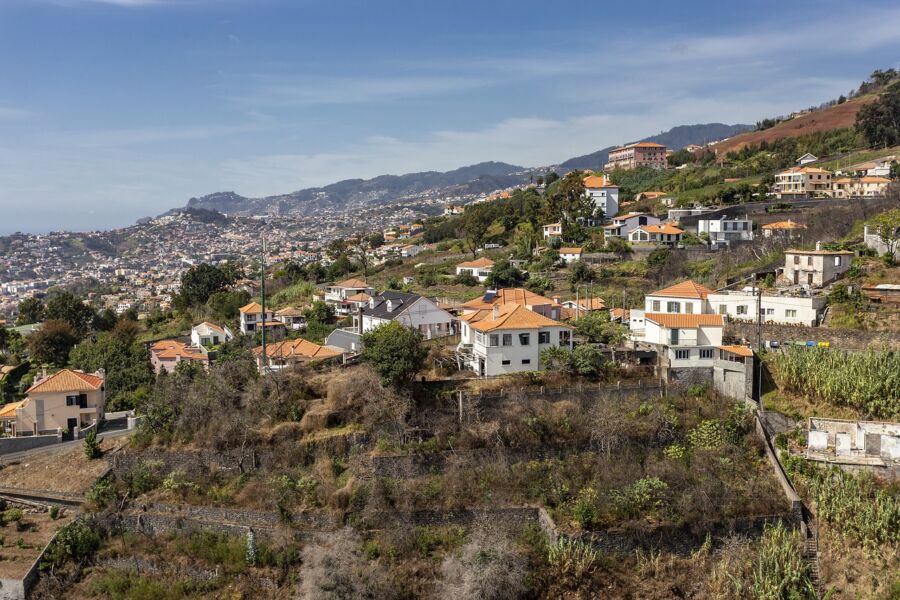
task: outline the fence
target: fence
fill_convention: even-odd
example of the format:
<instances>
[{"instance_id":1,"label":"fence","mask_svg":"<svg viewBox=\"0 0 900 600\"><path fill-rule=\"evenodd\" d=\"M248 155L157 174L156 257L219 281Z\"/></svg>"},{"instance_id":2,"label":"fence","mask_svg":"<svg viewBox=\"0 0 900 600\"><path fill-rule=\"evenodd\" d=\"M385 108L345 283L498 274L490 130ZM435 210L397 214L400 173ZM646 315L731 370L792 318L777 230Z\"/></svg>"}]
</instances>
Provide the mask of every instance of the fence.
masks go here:
<instances>
[{"instance_id":1,"label":"fence","mask_svg":"<svg viewBox=\"0 0 900 600\"><path fill-rule=\"evenodd\" d=\"M498 391L492 391L486 392L482 390L478 393L464 393L464 398L468 400L493 401L512 397L525 400L567 397L574 395L582 396L589 393L624 395L635 394L643 398L654 396L662 397L666 394L667 388L664 382L654 380L646 381L638 379L637 383L629 382L624 384L620 381L613 385L600 383L596 385L585 385L581 383L575 386L565 387L548 387L542 386L538 389L502 388Z\"/></svg>"}]
</instances>

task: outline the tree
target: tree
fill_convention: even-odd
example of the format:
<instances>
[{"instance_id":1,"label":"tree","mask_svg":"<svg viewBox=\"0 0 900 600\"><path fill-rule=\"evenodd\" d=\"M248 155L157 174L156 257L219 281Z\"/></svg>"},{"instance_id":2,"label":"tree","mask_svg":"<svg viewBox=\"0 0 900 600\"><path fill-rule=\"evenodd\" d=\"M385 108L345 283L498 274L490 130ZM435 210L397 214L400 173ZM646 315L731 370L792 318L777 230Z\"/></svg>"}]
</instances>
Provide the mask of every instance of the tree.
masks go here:
<instances>
[{"instance_id":1,"label":"tree","mask_svg":"<svg viewBox=\"0 0 900 600\"><path fill-rule=\"evenodd\" d=\"M485 283L488 288L497 289L507 287L517 287L524 279L524 275L508 260L504 259L496 262L488 276Z\"/></svg>"},{"instance_id":2,"label":"tree","mask_svg":"<svg viewBox=\"0 0 900 600\"><path fill-rule=\"evenodd\" d=\"M246 290L230 291L223 290L213 293L207 301L207 305L211 310L214 318L222 320L226 320L236 318L239 313L239 308L249 303L251 296Z\"/></svg>"},{"instance_id":3,"label":"tree","mask_svg":"<svg viewBox=\"0 0 900 600\"><path fill-rule=\"evenodd\" d=\"M105 384L108 410L124 410L134 408L137 399L148 392L153 380L153 374L148 350L144 345L135 342L138 329L135 323L125 320L118 323L112 332L99 333L94 340L82 343L70 353L70 360L73 367L90 373L102 368L106 373Z\"/></svg>"},{"instance_id":4,"label":"tree","mask_svg":"<svg viewBox=\"0 0 900 600\"><path fill-rule=\"evenodd\" d=\"M394 321L363 334L362 339L364 347L362 357L371 364L380 377L384 386L401 387L409 382L422 366L428 350L423 347L421 334Z\"/></svg>"},{"instance_id":5,"label":"tree","mask_svg":"<svg viewBox=\"0 0 900 600\"><path fill-rule=\"evenodd\" d=\"M893 256L900 243L900 209L892 209L876 216L870 220L869 225L870 231L879 237L886 247L886 254Z\"/></svg>"},{"instance_id":6,"label":"tree","mask_svg":"<svg viewBox=\"0 0 900 600\"><path fill-rule=\"evenodd\" d=\"M466 286L471 287L479 285L479 279L469 272L465 271L455 277L455 283L458 285L462 285Z\"/></svg>"},{"instance_id":7,"label":"tree","mask_svg":"<svg viewBox=\"0 0 900 600\"><path fill-rule=\"evenodd\" d=\"M176 305L182 308L198 306L206 303L212 294L224 290L234 282L233 275L213 265L203 263L192 267L181 275L181 289L176 299Z\"/></svg>"},{"instance_id":8,"label":"tree","mask_svg":"<svg viewBox=\"0 0 900 600\"><path fill-rule=\"evenodd\" d=\"M115 326L119 319L117 314L111 308L107 308L98 312L95 316L92 323L94 331L109 331Z\"/></svg>"},{"instance_id":9,"label":"tree","mask_svg":"<svg viewBox=\"0 0 900 600\"><path fill-rule=\"evenodd\" d=\"M594 271L585 262L578 260L572 263L570 269L570 282L573 286L578 284L578 283L591 281L595 279L596 275Z\"/></svg>"},{"instance_id":10,"label":"tree","mask_svg":"<svg viewBox=\"0 0 900 600\"><path fill-rule=\"evenodd\" d=\"M466 243L474 258L482 244L487 233L493 221L490 209L486 204L481 204L468 207L463 216L462 225Z\"/></svg>"},{"instance_id":11,"label":"tree","mask_svg":"<svg viewBox=\"0 0 900 600\"><path fill-rule=\"evenodd\" d=\"M33 324L43 321L45 313L45 307L42 301L38 297L26 298L26 299L19 303L18 310L17 325L24 325Z\"/></svg>"},{"instance_id":12,"label":"tree","mask_svg":"<svg viewBox=\"0 0 900 600\"><path fill-rule=\"evenodd\" d=\"M547 187L559 179L559 175L556 172L552 171L547 173L545 177L545 184Z\"/></svg>"},{"instance_id":13,"label":"tree","mask_svg":"<svg viewBox=\"0 0 900 600\"><path fill-rule=\"evenodd\" d=\"M882 146L886 147L900 144L900 82L891 85L885 89L877 100L863 105L857 113L855 127L866 139L871 146Z\"/></svg>"},{"instance_id":14,"label":"tree","mask_svg":"<svg viewBox=\"0 0 900 600\"><path fill-rule=\"evenodd\" d=\"M580 375L587 377L593 377L598 373L601 367L602 355L598 349L594 346L589 344L583 344L576 347L572 352L571 359L572 369Z\"/></svg>"},{"instance_id":15,"label":"tree","mask_svg":"<svg viewBox=\"0 0 900 600\"><path fill-rule=\"evenodd\" d=\"M40 329L32 333L27 342L29 351L34 359L41 363L47 363L61 367L66 365L70 352L79 339L77 333L70 323L62 320L47 320Z\"/></svg>"},{"instance_id":16,"label":"tree","mask_svg":"<svg viewBox=\"0 0 900 600\"><path fill-rule=\"evenodd\" d=\"M68 322L76 332L78 336L85 336L90 330L95 317L95 311L69 292L63 292L54 295L47 300L46 311L46 318L52 320L62 320Z\"/></svg>"},{"instance_id":17,"label":"tree","mask_svg":"<svg viewBox=\"0 0 900 600\"><path fill-rule=\"evenodd\" d=\"M304 311L304 316L307 322L330 323L334 318L335 313L333 307L322 301L314 301L311 306Z\"/></svg>"}]
</instances>

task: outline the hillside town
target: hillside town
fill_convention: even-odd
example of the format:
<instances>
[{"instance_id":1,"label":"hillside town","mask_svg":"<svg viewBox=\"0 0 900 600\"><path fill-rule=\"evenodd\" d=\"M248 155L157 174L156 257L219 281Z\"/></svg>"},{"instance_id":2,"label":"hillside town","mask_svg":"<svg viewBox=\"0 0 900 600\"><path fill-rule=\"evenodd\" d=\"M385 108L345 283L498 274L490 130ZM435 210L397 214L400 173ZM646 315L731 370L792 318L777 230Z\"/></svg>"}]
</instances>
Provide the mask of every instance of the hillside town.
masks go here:
<instances>
[{"instance_id":1,"label":"hillside town","mask_svg":"<svg viewBox=\"0 0 900 600\"><path fill-rule=\"evenodd\" d=\"M864 107L853 124L821 132L780 135L798 115L725 139L675 148L645 140L614 147L594 169L536 168L524 183L482 193L426 193L389 205L245 216L188 206L111 231L11 234L0 241L0 597L168 597L151 579L172 576L181 597L304 597L590 598L599 597L760 598L895 597L900 557L900 146L883 141L884 122L868 133ZM895 72L864 101L900 107L900 79Z\"/></svg>"}]
</instances>

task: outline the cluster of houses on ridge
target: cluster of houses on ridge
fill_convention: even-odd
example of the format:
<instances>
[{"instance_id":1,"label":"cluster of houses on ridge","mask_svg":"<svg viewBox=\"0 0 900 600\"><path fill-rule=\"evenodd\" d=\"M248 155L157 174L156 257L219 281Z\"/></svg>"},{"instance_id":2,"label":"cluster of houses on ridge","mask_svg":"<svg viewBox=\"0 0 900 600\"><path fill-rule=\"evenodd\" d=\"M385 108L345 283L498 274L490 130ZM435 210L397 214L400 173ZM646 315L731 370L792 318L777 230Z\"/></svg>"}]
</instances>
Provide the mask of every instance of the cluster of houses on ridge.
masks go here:
<instances>
[{"instance_id":1,"label":"cluster of houses on ridge","mask_svg":"<svg viewBox=\"0 0 900 600\"><path fill-rule=\"evenodd\" d=\"M816 197L846 198L883 196L891 182L891 167L896 161L896 156L890 156L852 166L836 172L807 165L818 160L814 155L807 154L797 160L798 165L775 175L775 182L772 189L773 194L779 199L802 199Z\"/></svg>"}]
</instances>

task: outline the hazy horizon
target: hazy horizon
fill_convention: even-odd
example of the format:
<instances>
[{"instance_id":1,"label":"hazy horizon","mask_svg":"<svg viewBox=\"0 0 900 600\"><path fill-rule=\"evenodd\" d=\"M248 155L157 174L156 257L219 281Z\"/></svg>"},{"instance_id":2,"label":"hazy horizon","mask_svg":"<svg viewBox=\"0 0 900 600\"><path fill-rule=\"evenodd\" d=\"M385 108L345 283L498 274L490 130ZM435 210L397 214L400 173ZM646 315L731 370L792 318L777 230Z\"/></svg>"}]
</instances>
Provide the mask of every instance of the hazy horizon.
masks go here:
<instances>
[{"instance_id":1,"label":"hazy horizon","mask_svg":"<svg viewBox=\"0 0 900 600\"><path fill-rule=\"evenodd\" d=\"M748 123L819 104L855 88L874 69L896 67L900 40L900 6L883 1L858 2L850 12L839 3L726 5L706 1L684 6L610 5L598 11L592 2L569 2L551 13L537 1L482 3L466 0L452 4L346 1L324 3L261 0L5 0L0 8L0 40L5 85L0 93L0 233L113 229L185 204L190 197L231 190L248 197L276 195L347 179L433 170L444 171L489 160L534 167L553 163L689 123Z\"/></svg>"}]
</instances>

